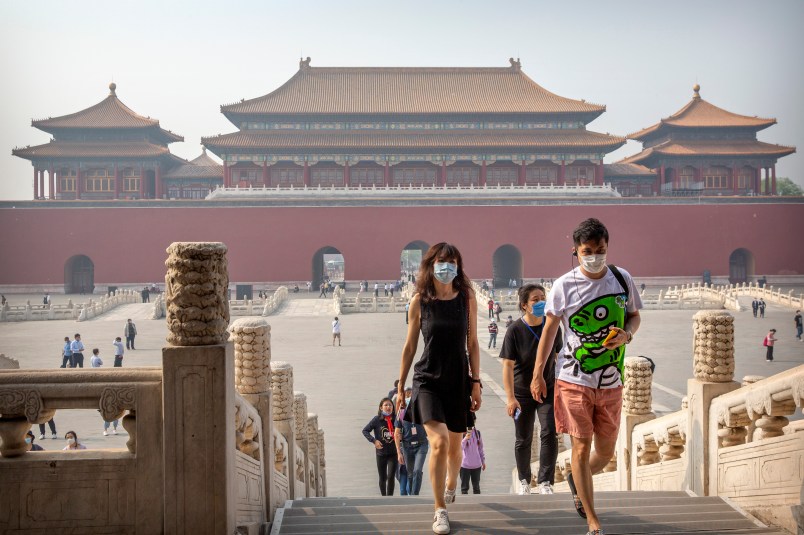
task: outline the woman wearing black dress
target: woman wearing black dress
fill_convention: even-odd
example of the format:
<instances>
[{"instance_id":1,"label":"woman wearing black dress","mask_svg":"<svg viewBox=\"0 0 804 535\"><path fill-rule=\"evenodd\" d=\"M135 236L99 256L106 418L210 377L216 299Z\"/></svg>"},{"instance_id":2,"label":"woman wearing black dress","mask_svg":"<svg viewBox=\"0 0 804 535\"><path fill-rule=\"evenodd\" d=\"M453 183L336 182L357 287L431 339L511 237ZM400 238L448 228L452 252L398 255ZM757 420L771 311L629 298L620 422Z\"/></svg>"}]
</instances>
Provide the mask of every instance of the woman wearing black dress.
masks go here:
<instances>
[{"instance_id":1,"label":"woman wearing black dress","mask_svg":"<svg viewBox=\"0 0 804 535\"><path fill-rule=\"evenodd\" d=\"M450 531L446 505L454 501L462 457L461 440L467 428L473 425L473 412L479 409L481 404L481 391L479 363L479 349L476 332L477 305L468 277L464 274L461 255L455 246L440 242L429 249L422 260L416 286L417 292L410 302L408 333L402 354L397 401L397 411L405 407L405 383L417 349L420 330L425 344L422 356L414 367L413 392L405 417L406 421L424 425L431 450L429 465L429 473L435 501L434 533L445 534Z\"/></svg>"}]
</instances>

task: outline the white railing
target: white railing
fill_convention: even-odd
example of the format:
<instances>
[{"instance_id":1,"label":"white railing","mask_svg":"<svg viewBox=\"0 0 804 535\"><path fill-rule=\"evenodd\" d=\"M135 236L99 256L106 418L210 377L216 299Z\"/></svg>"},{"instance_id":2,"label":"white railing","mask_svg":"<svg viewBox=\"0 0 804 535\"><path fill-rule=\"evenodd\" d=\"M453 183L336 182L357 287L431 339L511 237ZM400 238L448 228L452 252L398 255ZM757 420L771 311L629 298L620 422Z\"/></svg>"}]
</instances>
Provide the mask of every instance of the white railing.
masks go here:
<instances>
[{"instance_id":1,"label":"white railing","mask_svg":"<svg viewBox=\"0 0 804 535\"><path fill-rule=\"evenodd\" d=\"M90 298L88 302L83 304L74 304L71 299L65 305L31 305L30 300L24 305L9 305L8 303L0 309L0 322L60 320L71 319L78 321L83 321L94 318L115 308L120 305L125 304L139 303L141 299L140 294L132 290L119 290L97 300Z\"/></svg>"},{"instance_id":2,"label":"white railing","mask_svg":"<svg viewBox=\"0 0 804 535\"><path fill-rule=\"evenodd\" d=\"M219 200L253 198L313 198L317 197L332 198L372 197L381 198L391 195L395 198L446 198L458 196L500 196L509 199L513 197L556 197L571 196L622 197L610 183L600 185L566 185L562 186L552 185L505 186L501 185L471 186L417 186L411 185L356 187L308 187L296 188L292 186L286 188L270 187L218 187L207 195L206 200Z\"/></svg>"},{"instance_id":3,"label":"white railing","mask_svg":"<svg viewBox=\"0 0 804 535\"><path fill-rule=\"evenodd\" d=\"M281 286L276 290L272 296L260 299L252 300L254 299L232 300L229 301L229 308L230 316L267 316L273 314L287 299L289 293L287 287Z\"/></svg>"}]
</instances>

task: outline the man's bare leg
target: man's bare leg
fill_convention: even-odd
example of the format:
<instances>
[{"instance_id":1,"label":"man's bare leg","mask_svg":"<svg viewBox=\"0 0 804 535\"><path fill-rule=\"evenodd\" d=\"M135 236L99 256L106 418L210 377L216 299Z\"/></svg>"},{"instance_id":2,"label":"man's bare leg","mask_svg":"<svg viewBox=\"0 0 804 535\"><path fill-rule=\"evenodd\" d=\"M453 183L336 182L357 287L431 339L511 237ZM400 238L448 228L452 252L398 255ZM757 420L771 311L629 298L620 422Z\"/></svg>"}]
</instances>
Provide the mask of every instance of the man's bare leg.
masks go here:
<instances>
[{"instance_id":1,"label":"man's bare leg","mask_svg":"<svg viewBox=\"0 0 804 535\"><path fill-rule=\"evenodd\" d=\"M586 438L572 437L572 458L571 463L573 479L579 496L583 504L586 513L589 530L592 531L602 528L594 506L594 499L593 474L601 471L613 456L617 437L610 438L595 436L594 441L596 450L591 452L592 438Z\"/></svg>"}]
</instances>

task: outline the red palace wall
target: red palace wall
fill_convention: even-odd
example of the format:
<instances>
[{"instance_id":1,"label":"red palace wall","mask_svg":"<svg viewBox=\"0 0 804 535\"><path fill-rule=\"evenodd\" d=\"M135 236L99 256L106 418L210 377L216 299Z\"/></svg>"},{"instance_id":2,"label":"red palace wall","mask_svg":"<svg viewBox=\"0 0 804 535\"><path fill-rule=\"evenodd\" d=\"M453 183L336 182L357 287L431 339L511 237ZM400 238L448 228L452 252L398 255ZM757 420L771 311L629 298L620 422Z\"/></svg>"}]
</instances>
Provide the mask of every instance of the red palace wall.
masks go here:
<instances>
[{"instance_id":1,"label":"red palace wall","mask_svg":"<svg viewBox=\"0 0 804 535\"><path fill-rule=\"evenodd\" d=\"M223 241L229 248L229 270L231 282L310 280L313 254L323 246L334 246L344 255L346 279L393 279L399 275L400 252L409 242L421 240L431 245L440 241L450 241L460 248L470 278L491 278L493 254L498 247L511 243L522 252L525 278L554 278L570 269L571 230L583 219L596 216L608 226L611 236L608 260L626 268L636 277L669 276L699 276L706 268L719 277L729 274L729 255L740 247L753 253L756 275L804 274L804 248L801 244L801 225L804 220L804 204L622 205L584 205L572 206L342 207L140 207L96 208L70 207L21 207L0 209L0 285L29 284L63 284L65 262L74 255L85 254L94 262L96 284L160 282L164 280L166 248L173 241Z\"/></svg>"}]
</instances>

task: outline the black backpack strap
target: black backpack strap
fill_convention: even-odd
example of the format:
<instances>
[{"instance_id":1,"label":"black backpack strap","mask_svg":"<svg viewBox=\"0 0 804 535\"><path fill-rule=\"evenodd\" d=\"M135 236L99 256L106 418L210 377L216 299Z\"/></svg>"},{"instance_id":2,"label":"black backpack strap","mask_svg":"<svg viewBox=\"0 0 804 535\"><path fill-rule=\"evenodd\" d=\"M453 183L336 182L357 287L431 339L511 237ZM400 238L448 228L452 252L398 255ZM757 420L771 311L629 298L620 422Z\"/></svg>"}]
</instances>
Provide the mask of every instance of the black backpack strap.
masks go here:
<instances>
[{"instance_id":1,"label":"black backpack strap","mask_svg":"<svg viewBox=\"0 0 804 535\"><path fill-rule=\"evenodd\" d=\"M628 284L627 284L623 275L615 265L609 264L608 266L612 273L618 281L623 289L626 295L626 300L630 299L630 293Z\"/></svg>"}]
</instances>

